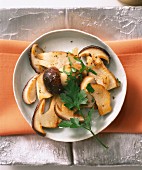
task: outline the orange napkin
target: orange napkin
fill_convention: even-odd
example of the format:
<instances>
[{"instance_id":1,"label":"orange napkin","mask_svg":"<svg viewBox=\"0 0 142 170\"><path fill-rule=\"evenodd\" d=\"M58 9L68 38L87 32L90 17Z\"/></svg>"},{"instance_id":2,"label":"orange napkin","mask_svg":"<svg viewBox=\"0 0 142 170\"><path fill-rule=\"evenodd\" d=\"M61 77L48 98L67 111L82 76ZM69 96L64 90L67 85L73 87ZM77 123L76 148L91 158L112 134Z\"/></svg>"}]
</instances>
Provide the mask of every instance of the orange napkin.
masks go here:
<instances>
[{"instance_id":1,"label":"orange napkin","mask_svg":"<svg viewBox=\"0 0 142 170\"><path fill-rule=\"evenodd\" d=\"M109 127L104 130L104 132L113 132L138 133L142 133L142 75L142 39L137 40L119 41L110 42L106 42L116 53L120 59L123 65L127 75L128 83L128 88L126 98L122 109L118 116L115 120ZM12 79L14 67L17 60L20 54L29 44L29 42L18 41L6 40L0 40L0 135L24 134L29 134L34 132L23 117L18 109L14 98L12 84Z\"/></svg>"}]
</instances>

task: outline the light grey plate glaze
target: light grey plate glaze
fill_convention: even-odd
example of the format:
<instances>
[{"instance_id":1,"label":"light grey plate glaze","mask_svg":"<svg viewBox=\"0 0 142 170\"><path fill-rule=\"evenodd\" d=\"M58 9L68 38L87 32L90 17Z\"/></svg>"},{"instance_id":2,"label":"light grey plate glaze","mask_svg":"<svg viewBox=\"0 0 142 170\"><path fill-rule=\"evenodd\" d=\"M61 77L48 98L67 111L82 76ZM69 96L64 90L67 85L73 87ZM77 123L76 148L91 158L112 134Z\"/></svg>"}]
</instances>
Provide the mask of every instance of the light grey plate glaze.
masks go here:
<instances>
[{"instance_id":1,"label":"light grey plate glaze","mask_svg":"<svg viewBox=\"0 0 142 170\"><path fill-rule=\"evenodd\" d=\"M96 134L100 132L104 129L116 118L120 111L124 101L126 93L127 85L127 81L125 72L121 63L116 54L112 50L109 46L108 46L101 40L95 36L78 30L68 29L64 29L62 30L58 30L47 33L41 36L29 45L23 52L20 56L16 64L13 76L13 85L14 95L18 106L22 114L29 124L31 125L32 117L38 101L31 105L27 105L23 102L22 97L22 92L24 87L27 82L32 76L36 74L32 68L30 64L28 55L31 47L34 43L38 43L40 47L41 47L46 51L59 51L57 50L64 51L72 51L72 49L76 47L80 50L86 46L91 45L96 45L101 47L108 51L111 57L111 61L109 67L109 68L114 74L122 83L120 88L116 89L111 92L111 96L115 96L115 100L112 100L112 105L113 111L105 116L100 116L96 110L93 115L92 128L93 132ZM46 129L46 137L57 141L72 142L83 140L88 138L92 136L89 132L83 129L70 129L68 128L64 129L58 128L56 129Z\"/></svg>"}]
</instances>

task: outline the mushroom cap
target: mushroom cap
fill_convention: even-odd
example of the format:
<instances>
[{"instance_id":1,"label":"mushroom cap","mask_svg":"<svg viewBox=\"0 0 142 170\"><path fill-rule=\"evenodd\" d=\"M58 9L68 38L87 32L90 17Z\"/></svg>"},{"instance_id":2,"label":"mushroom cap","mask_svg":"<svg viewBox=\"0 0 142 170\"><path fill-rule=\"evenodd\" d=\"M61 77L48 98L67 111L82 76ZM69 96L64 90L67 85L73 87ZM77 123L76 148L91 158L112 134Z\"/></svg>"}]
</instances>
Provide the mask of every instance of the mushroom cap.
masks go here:
<instances>
[{"instance_id":1,"label":"mushroom cap","mask_svg":"<svg viewBox=\"0 0 142 170\"><path fill-rule=\"evenodd\" d=\"M88 46L84 48L80 51L78 55L81 57L88 56L95 56L96 58L96 56L102 59L107 61L109 64L110 57L109 53L104 49L103 48L98 46L97 46L92 45Z\"/></svg>"}]
</instances>

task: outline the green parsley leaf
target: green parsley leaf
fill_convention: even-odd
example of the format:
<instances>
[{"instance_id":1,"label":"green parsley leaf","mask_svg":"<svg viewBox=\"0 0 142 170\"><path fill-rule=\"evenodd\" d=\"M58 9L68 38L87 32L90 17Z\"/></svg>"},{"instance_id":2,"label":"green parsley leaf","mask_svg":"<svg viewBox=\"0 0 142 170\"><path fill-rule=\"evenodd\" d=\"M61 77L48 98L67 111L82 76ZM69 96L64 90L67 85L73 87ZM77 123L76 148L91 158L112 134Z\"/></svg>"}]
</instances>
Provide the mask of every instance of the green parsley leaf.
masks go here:
<instances>
[{"instance_id":1,"label":"green parsley leaf","mask_svg":"<svg viewBox=\"0 0 142 170\"><path fill-rule=\"evenodd\" d=\"M70 120L72 124L70 127L71 128L76 128L80 127L80 123L78 118L71 118Z\"/></svg>"},{"instance_id":2,"label":"green parsley leaf","mask_svg":"<svg viewBox=\"0 0 142 170\"><path fill-rule=\"evenodd\" d=\"M70 127L72 125L71 121L62 120L58 125L60 127Z\"/></svg>"},{"instance_id":3,"label":"green parsley leaf","mask_svg":"<svg viewBox=\"0 0 142 170\"><path fill-rule=\"evenodd\" d=\"M87 96L84 90L80 90L80 91L76 96L75 94L76 98L74 102L75 105L78 110L80 110L80 105L83 104L87 104L88 98L87 100Z\"/></svg>"},{"instance_id":4,"label":"green parsley leaf","mask_svg":"<svg viewBox=\"0 0 142 170\"><path fill-rule=\"evenodd\" d=\"M89 111L87 116L86 116L84 121L82 125L83 127L88 129L91 130L91 126L92 114L94 112L94 108L91 108Z\"/></svg>"},{"instance_id":5,"label":"green parsley leaf","mask_svg":"<svg viewBox=\"0 0 142 170\"><path fill-rule=\"evenodd\" d=\"M80 62L82 67L79 71L81 74L85 69L86 71L86 67L87 68L83 62L83 61L76 57L74 57L75 60L79 62Z\"/></svg>"},{"instance_id":6,"label":"green parsley leaf","mask_svg":"<svg viewBox=\"0 0 142 170\"><path fill-rule=\"evenodd\" d=\"M70 66L74 65L73 64L69 57L68 58Z\"/></svg>"},{"instance_id":7,"label":"green parsley leaf","mask_svg":"<svg viewBox=\"0 0 142 170\"><path fill-rule=\"evenodd\" d=\"M88 92L93 93L95 91L92 87L90 83L89 83L86 88L88 91Z\"/></svg>"},{"instance_id":8,"label":"green parsley leaf","mask_svg":"<svg viewBox=\"0 0 142 170\"><path fill-rule=\"evenodd\" d=\"M67 128L68 127L73 128L77 128L81 127L80 123L78 118L70 118L70 120L62 120L62 122L60 122L58 126L60 127L64 127Z\"/></svg>"},{"instance_id":9,"label":"green parsley leaf","mask_svg":"<svg viewBox=\"0 0 142 170\"><path fill-rule=\"evenodd\" d=\"M74 59L81 63L82 68L80 69L80 73L82 73L85 69L87 72L91 72L96 75L98 74L93 70L92 71L91 67L87 67L83 62L83 61L75 57L74 58Z\"/></svg>"},{"instance_id":10,"label":"green parsley leaf","mask_svg":"<svg viewBox=\"0 0 142 170\"><path fill-rule=\"evenodd\" d=\"M66 93L61 93L60 96L62 100L65 104L64 104L67 108L72 109L74 106L72 98L65 94Z\"/></svg>"},{"instance_id":11,"label":"green parsley leaf","mask_svg":"<svg viewBox=\"0 0 142 170\"><path fill-rule=\"evenodd\" d=\"M60 94L61 100L65 103L64 105L70 109L78 108L76 109L80 110L80 106L83 104L87 104L88 98L87 100L87 96L84 90L80 90L80 88L78 84L77 79L75 76L69 76L69 79L67 80L67 84L64 88L64 92Z\"/></svg>"}]
</instances>

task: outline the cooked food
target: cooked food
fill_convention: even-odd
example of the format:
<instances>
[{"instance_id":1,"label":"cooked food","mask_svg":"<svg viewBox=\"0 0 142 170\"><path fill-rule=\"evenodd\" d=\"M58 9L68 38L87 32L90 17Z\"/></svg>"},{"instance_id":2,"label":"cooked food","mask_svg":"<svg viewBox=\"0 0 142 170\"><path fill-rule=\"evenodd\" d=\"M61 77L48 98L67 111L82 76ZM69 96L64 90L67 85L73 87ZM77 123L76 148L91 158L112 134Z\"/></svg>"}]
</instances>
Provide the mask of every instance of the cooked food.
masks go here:
<instances>
[{"instance_id":1,"label":"cooked food","mask_svg":"<svg viewBox=\"0 0 142 170\"><path fill-rule=\"evenodd\" d=\"M31 78L25 86L25 88L23 90L22 96L25 103L27 104L31 104L35 102L36 100L36 82L38 75L35 75L35 76Z\"/></svg>"},{"instance_id":2,"label":"cooked food","mask_svg":"<svg viewBox=\"0 0 142 170\"><path fill-rule=\"evenodd\" d=\"M59 102L55 104L55 112L57 115L59 117L64 120L70 120L72 118L78 118L81 123L82 121L83 123L84 119L80 114L74 112L77 110L72 110L68 109L65 105L64 107L64 103L60 100Z\"/></svg>"},{"instance_id":3,"label":"cooked food","mask_svg":"<svg viewBox=\"0 0 142 170\"><path fill-rule=\"evenodd\" d=\"M104 59L105 60L109 63L109 60L110 56L108 52L104 49L98 46L90 45L92 46L88 46L84 48L79 52L79 56L81 57L92 56L96 57L96 56L100 58L100 59Z\"/></svg>"},{"instance_id":4,"label":"cooked food","mask_svg":"<svg viewBox=\"0 0 142 170\"><path fill-rule=\"evenodd\" d=\"M87 93L87 89L86 88L89 83L94 83L92 84L96 83L96 82L93 76L86 76L81 83L81 87L80 85L81 90L85 90Z\"/></svg>"},{"instance_id":5,"label":"cooked food","mask_svg":"<svg viewBox=\"0 0 142 170\"><path fill-rule=\"evenodd\" d=\"M88 100L86 106L83 107L91 108L94 107L96 110L96 107L95 100L94 100L92 95L90 94L86 88L89 83L96 83L96 82L93 76L86 76L81 83L80 88L82 89L80 90L85 90L85 91L87 95Z\"/></svg>"},{"instance_id":6,"label":"cooked food","mask_svg":"<svg viewBox=\"0 0 142 170\"><path fill-rule=\"evenodd\" d=\"M33 44L32 49L31 47L30 61L32 68L36 71L34 72L40 73L44 71L45 70L45 66L44 68L42 65L40 65L38 61L40 60L37 58L39 53L43 53L44 52L43 49L42 49L37 45L39 44Z\"/></svg>"},{"instance_id":7,"label":"cooked food","mask_svg":"<svg viewBox=\"0 0 142 170\"><path fill-rule=\"evenodd\" d=\"M93 76L98 84L100 84L104 86L107 90L110 90L115 88L119 86L119 84L117 80L113 74L114 73L111 73L105 65L103 61L101 60L103 59L107 61L109 64L109 54L103 49L99 47L93 46L88 46L80 51L79 56L85 58L86 65L92 68L92 70L96 72L98 74L92 74L92 72L89 73L89 76Z\"/></svg>"},{"instance_id":8,"label":"cooked food","mask_svg":"<svg viewBox=\"0 0 142 170\"><path fill-rule=\"evenodd\" d=\"M98 58L93 59L93 63L92 70L96 72L97 74L95 75L90 72L89 75L89 76L93 76L95 79L98 85L99 84L103 86L108 90L110 90L118 87L119 85L118 81L117 80L113 74L114 73L111 73L101 60L101 59L97 57Z\"/></svg>"},{"instance_id":9,"label":"cooked food","mask_svg":"<svg viewBox=\"0 0 142 170\"><path fill-rule=\"evenodd\" d=\"M48 92L50 91L48 89L47 91L47 86L46 88L43 80L43 76L44 72L40 74L37 79L36 84L37 92L37 96L39 100L51 98L52 96L52 94Z\"/></svg>"},{"instance_id":10,"label":"cooked food","mask_svg":"<svg viewBox=\"0 0 142 170\"><path fill-rule=\"evenodd\" d=\"M120 84L112 72L105 66L104 61L110 62L110 56L108 52L102 48L97 46L88 46L84 48L78 53L78 48L73 49L73 54L69 52L58 51L44 52L37 44L33 44L31 51L30 61L33 68L39 75L34 76L26 85L23 91L23 98L25 103L30 104L34 102L38 99L39 103L36 108L33 117L32 122L32 126L35 131L41 135L45 137L46 133L43 128L56 128L58 127L83 128L90 131L94 136L94 134L91 128L92 113L93 113L95 108L101 116L106 115L112 111L111 100L111 94L109 90L120 87ZM45 111L46 100L48 100L51 98L49 109ZM82 110L85 109L87 113L85 115ZM106 147L102 142L100 143Z\"/></svg>"},{"instance_id":11,"label":"cooked food","mask_svg":"<svg viewBox=\"0 0 142 170\"><path fill-rule=\"evenodd\" d=\"M43 78L44 84L48 92L52 94L57 94L61 93L62 89L61 78L60 79L60 74L59 70L55 67L51 67L46 70L45 71L43 75Z\"/></svg>"},{"instance_id":12,"label":"cooked food","mask_svg":"<svg viewBox=\"0 0 142 170\"><path fill-rule=\"evenodd\" d=\"M71 53L69 53L61 51L55 51L53 52L43 53L39 53L37 57L39 59L35 62L39 65L46 67L46 68L55 67L58 69L62 68L65 65L69 64L69 59L70 59L72 63L76 62L74 58L74 55Z\"/></svg>"},{"instance_id":13,"label":"cooked food","mask_svg":"<svg viewBox=\"0 0 142 170\"><path fill-rule=\"evenodd\" d=\"M91 84L91 85L94 90L94 92L90 94L94 97L94 98L96 102L97 108L98 106L98 110L100 114L101 115L105 115L110 112L111 112L112 109L111 104L111 100L110 93L104 88L105 87L99 84Z\"/></svg>"},{"instance_id":14,"label":"cooked food","mask_svg":"<svg viewBox=\"0 0 142 170\"><path fill-rule=\"evenodd\" d=\"M35 131L39 134L43 136L47 135L46 134L44 130L43 131L43 127L48 128L57 128L59 123L61 122L61 119L56 115L54 110L55 104L58 100L58 96L57 98L56 96L52 98L48 111L47 110L44 114L45 106L45 99L42 99L37 106L34 113L32 121L32 126Z\"/></svg>"},{"instance_id":15,"label":"cooked food","mask_svg":"<svg viewBox=\"0 0 142 170\"><path fill-rule=\"evenodd\" d=\"M64 86L68 83L66 83L67 79L67 74L63 72L61 72L60 75L61 82L62 86Z\"/></svg>"}]
</instances>

